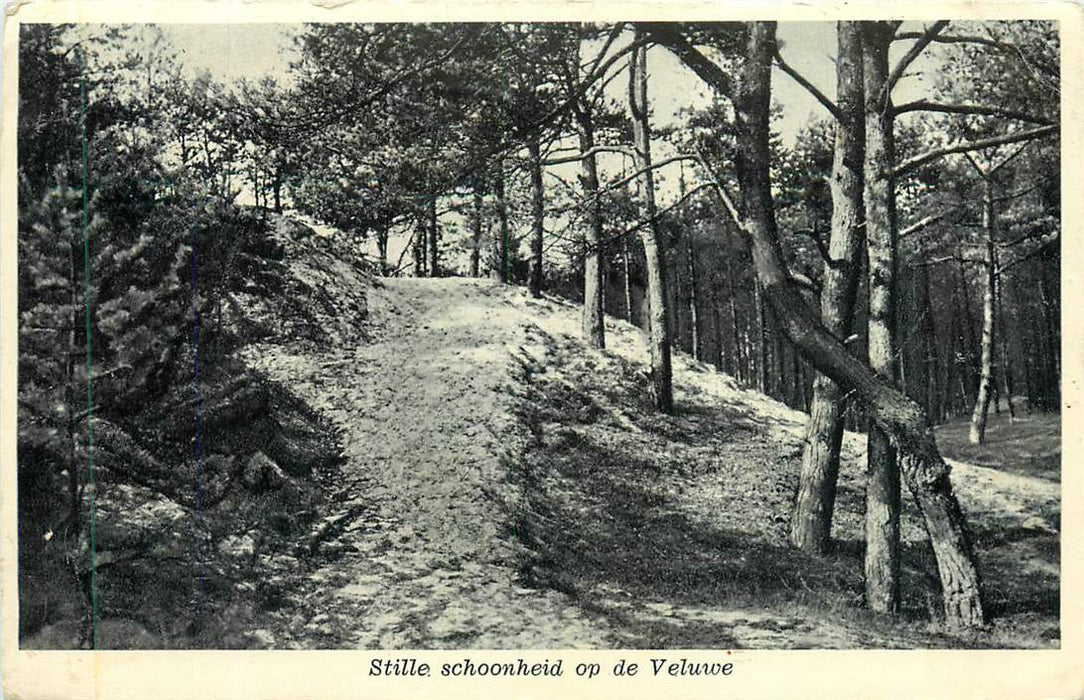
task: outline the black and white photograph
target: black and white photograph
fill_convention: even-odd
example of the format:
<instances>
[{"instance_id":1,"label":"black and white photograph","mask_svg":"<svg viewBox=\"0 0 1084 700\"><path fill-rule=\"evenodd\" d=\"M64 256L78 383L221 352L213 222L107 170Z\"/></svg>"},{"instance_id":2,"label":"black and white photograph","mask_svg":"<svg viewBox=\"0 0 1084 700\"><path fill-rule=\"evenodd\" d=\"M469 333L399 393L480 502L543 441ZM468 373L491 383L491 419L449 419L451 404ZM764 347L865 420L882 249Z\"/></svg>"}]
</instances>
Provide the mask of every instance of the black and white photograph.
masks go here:
<instances>
[{"instance_id":1,"label":"black and white photograph","mask_svg":"<svg viewBox=\"0 0 1084 700\"><path fill-rule=\"evenodd\" d=\"M653 21L641 15L625 21L354 21L256 23L28 22L18 25L17 194L17 384L3 395L16 409L18 649L23 650L1055 650L1062 649L1062 248L1062 23L1049 19ZM457 655L451 676L516 677L515 658ZM691 658L682 675L716 672ZM407 674L407 662L387 662L385 675Z\"/></svg>"}]
</instances>

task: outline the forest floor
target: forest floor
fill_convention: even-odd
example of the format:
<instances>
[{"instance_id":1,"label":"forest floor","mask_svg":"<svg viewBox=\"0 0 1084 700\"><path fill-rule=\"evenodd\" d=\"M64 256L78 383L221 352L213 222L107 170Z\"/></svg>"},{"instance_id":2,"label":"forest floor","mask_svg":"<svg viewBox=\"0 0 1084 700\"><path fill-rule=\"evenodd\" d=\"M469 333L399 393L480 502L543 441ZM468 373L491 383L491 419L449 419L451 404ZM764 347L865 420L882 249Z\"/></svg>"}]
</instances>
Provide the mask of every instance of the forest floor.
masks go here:
<instances>
[{"instance_id":1,"label":"forest floor","mask_svg":"<svg viewBox=\"0 0 1084 700\"><path fill-rule=\"evenodd\" d=\"M524 290L467 279L395 279L382 282L369 294L369 341L316 352L303 345L253 345L246 356L251 364L284 383L338 426L346 460L320 545L304 568L283 567L276 577L284 600L255 637L271 648L826 648L1049 647L1058 645L1060 491L1055 442L1036 440L1029 453L1042 453L1045 467L990 462L956 448L951 425L942 436L954 461L954 482L972 526L993 620L986 631L954 637L929 622L929 559L920 522L910 504L904 510L904 610L900 622L877 618L861 609L862 437L847 435L835 524L838 550L826 560L812 559L786 546L787 517L797 480L804 416L681 354L675 357L676 412L669 417L650 410L645 344L639 328L607 318L607 351L588 349L579 339L579 307L551 298L532 300ZM1010 430L993 421L991 439L998 441Z\"/></svg>"}]
</instances>

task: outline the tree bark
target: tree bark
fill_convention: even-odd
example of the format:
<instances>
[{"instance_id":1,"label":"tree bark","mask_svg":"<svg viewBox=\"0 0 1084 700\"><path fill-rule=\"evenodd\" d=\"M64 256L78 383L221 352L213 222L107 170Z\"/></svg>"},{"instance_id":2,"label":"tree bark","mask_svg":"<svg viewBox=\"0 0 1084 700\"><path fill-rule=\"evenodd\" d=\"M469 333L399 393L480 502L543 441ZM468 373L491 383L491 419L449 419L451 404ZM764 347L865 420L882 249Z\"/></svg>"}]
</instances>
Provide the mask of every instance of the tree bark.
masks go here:
<instances>
[{"instance_id":1,"label":"tree bark","mask_svg":"<svg viewBox=\"0 0 1084 700\"><path fill-rule=\"evenodd\" d=\"M971 418L968 443L976 445L984 443L989 405L991 398L994 331L994 304L996 276L996 232L997 226L992 175L986 175L983 184L983 221L985 236L983 267L983 323L982 330L979 380L976 398Z\"/></svg>"},{"instance_id":2,"label":"tree bark","mask_svg":"<svg viewBox=\"0 0 1084 700\"><path fill-rule=\"evenodd\" d=\"M897 246L894 188L890 174L894 163L893 123L888 84L889 66L888 53L895 28L893 23L872 22L864 24L862 33L865 100L866 145L863 171L869 276L868 354L871 367L891 383L896 379L896 272ZM888 434L877 425L870 427L868 442L865 576L867 605L876 612L896 613L899 607L899 552L900 476L894 447Z\"/></svg>"},{"instance_id":3,"label":"tree bark","mask_svg":"<svg viewBox=\"0 0 1084 700\"><path fill-rule=\"evenodd\" d=\"M470 275L475 278L480 277L480 264L483 230L484 194L483 195L484 179L480 176L474 179L472 190L473 206L471 214L472 244L470 256Z\"/></svg>"},{"instance_id":4,"label":"tree bark","mask_svg":"<svg viewBox=\"0 0 1084 700\"><path fill-rule=\"evenodd\" d=\"M626 315L626 320L635 325L636 321L634 317L632 287L631 283L630 246L629 239L627 236L623 238L622 253L623 277L623 287Z\"/></svg>"},{"instance_id":5,"label":"tree bark","mask_svg":"<svg viewBox=\"0 0 1084 700\"><path fill-rule=\"evenodd\" d=\"M532 296L539 299L542 293L543 277L544 200L543 171L541 149L537 133L533 133L527 144L529 153L530 167L532 213L531 260L529 279L529 289Z\"/></svg>"},{"instance_id":6,"label":"tree bark","mask_svg":"<svg viewBox=\"0 0 1084 700\"><path fill-rule=\"evenodd\" d=\"M726 266L728 290L728 301L735 355L735 369L734 373L739 382L747 384L749 375L746 365L746 359L748 354L743 347L743 337L738 316L736 293L732 256L727 252L726 257Z\"/></svg>"},{"instance_id":7,"label":"tree bark","mask_svg":"<svg viewBox=\"0 0 1084 700\"><path fill-rule=\"evenodd\" d=\"M738 142L744 146L735 153L735 168L744 205L744 214L729 206L751 244L757 277L763 282L765 295L776 310L783 330L816 368L856 394L866 404L871 419L887 433L900 456L903 473L923 515L939 568L946 622L953 626L982 625L983 615L979 578L973 563L965 519L952 490L949 469L941 457L922 408L858 358L850 353L840 340L823 327L785 268L776 222L769 175L770 155L770 75L775 46L775 23L757 22L748 25L746 58L740 68L738 85L731 87L729 74L709 69L680 42L674 50L678 57L717 89L731 96L735 108Z\"/></svg>"},{"instance_id":8,"label":"tree bark","mask_svg":"<svg viewBox=\"0 0 1084 700\"><path fill-rule=\"evenodd\" d=\"M642 231L648 282L650 347L655 406L660 410L670 412L673 407L671 354L665 261L662 256L661 238L657 218L653 172L651 168L650 131L648 116L646 49L640 48L632 53L630 71L629 102L634 132L634 149L637 168L641 170L642 196L641 203L642 219L648 222ZM636 38L641 38L639 29Z\"/></svg>"},{"instance_id":9,"label":"tree bark","mask_svg":"<svg viewBox=\"0 0 1084 700\"><path fill-rule=\"evenodd\" d=\"M1005 323L1005 315L1003 305L1003 297L1004 291L1002 275L999 270L995 280L996 326L1002 369L1002 377L1004 384L1005 394L1010 418L1010 422L1014 422L1016 418L1015 406L1013 400L1014 387L1013 366L1007 337L1007 327Z\"/></svg>"},{"instance_id":10,"label":"tree bark","mask_svg":"<svg viewBox=\"0 0 1084 700\"><path fill-rule=\"evenodd\" d=\"M839 22L837 26L838 43L837 74L837 103L842 119L836 123L832 175L830 183L833 202L829 257L825 262L821 303L821 318L827 330L843 340L852 334L862 246L864 242L862 169L864 136L864 114L861 43L858 22ZM843 431L843 392L831 378L817 371L814 379L810 418L807 425L798 495L791 523L791 541L794 546L812 554L822 555L828 553Z\"/></svg>"},{"instance_id":11,"label":"tree bark","mask_svg":"<svg viewBox=\"0 0 1084 700\"><path fill-rule=\"evenodd\" d=\"M940 423L942 414L941 390L939 376L941 364L939 355L936 323L930 295L929 275L922 247L919 246L918 257L914 273L918 276L917 285L918 302L917 306L920 317L919 332L921 337L922 391L920 403L924 406L933 426Z\"/></svg>"},{"instance_id":12,"label":"tree bark","mask_svg":"<svg viewBox=\"0 0 1084 700\"><path fill-rule=\"evenodd\" d=\"M726 364L724 358L728 355L724 353L723 338L719 308L718 292L716 284L711 284L709 288L710 292L709 296L709 300L711 315L711 324L714 334L715 345L712 360L715 367L718 371L724 371Z\"/></svg>"},{"instance_id":13,"label":"tree bark","mask_svg":"<svg viewBox=\"0 0 1084 700\"><path fill-rule=\"evenodd\" d=\"M766 305L763 296L761 283L758 277L754 285L754 297L758 327L757 382L757 390L762 393L767 394L770 388L769 381L769 352Z\"/></svg>"},{"instance_id":14,"label":"tree bark","mask_svg":"<svg viewBox=\"0 0 1084 700\"><path fill-rule=\"evenodd\" d=\"M387 224L380 223L376 229L376 239L378 254L378 262L379 270L381 275L386 275L388 271L388 239L389 233Z\"/></svg>"},{"instance_id":15,"label":"tree bark","mask_svg":"<svg viewBox=\"0 0 1084 700\"><path fill-rule=\"evenodd\" d=\"M427 222L429 267L428 272L430 277L441 277L438 243L439 239L439 231L437 209L437 196L430 197L427 203Z\"/></svg>"},{"instance_id":16,"label":"tree bark","mask_svg":"<svg viewBox=\"0 0 1084 700\"><path fill-rule=\"evenodd\" d=\"M965 322L964 329L966 333L965 339L967 346L968 367L970 376L968 386L977 388L980 374L980 352L978 347L979 343L977 336L975 320L972 312L970 282L963 261L957 261L956 265L957 277L960 291L961 305ZM965 393L965 405L971 394Z\"/></svg>"},{"instance_id":17,"label":"tree bark","mask_svg":"<svg viewBox=\"0 0 1084 700\"><path fill-rule=\"evenodd\" d=\"M590 151L595 145L593 120L587 105L578 102L574 109L578 141L581 153L591 153L582 159L580 181L585 199L589 202L588 224L585 236L584 269L584 302L581 319L582 332L585 341L592 347L605 348L602 254L600 248L603 236L601 204L598 194L599 181L595 154Z\"/></svg>"},{"instance_id":18,"label":"tree bark","mask_svg":"<svg viewBox=\"0 0 1084 700\"><path fill-rule=\"evenodd\" d=\"M497 200L498 226L493 242L491 266L491 277L505 284L510 283L508 267L509 263L509 237L510 233L508 211L505 188L505 179L503 163L498 163L494 181L494 192Z\"/></svg>"},{"instance_id":19,"label":"tree bark","mask_svg":"<svg viewBox=\"0 0 1084 700\"><path fill-rule=\"evenodd\" d=\"M280 215L282 212L282 205L281 196L282 180L280 171L277 167L273 185L274 211Z\"/></svg>"},{"instance_id":20,"label":"tree bark","mask_svg":"<svg viewBox=\"0 0 1084 700\"><path fill-rule=\"evenodd\" d=\"M426 242L427 236L425 220L420 217L416 222L412 245L412 255L414 263L414 273L415 277L422 277L426 276Z\"/></svg>"},{"instance_id":21,"label":"tree bark","mask_svg":"<svg viewBox=\"0 0 1084 700\"><path fill-rule=\"evenodd\" d=\"M689 281L689 302L691 345L691 354L694 359L701 360L701 337L699 303L697 284L697 270L696 253L690 232L686 232L687 238L687 274Z\"/></svg>"}]
</instances>

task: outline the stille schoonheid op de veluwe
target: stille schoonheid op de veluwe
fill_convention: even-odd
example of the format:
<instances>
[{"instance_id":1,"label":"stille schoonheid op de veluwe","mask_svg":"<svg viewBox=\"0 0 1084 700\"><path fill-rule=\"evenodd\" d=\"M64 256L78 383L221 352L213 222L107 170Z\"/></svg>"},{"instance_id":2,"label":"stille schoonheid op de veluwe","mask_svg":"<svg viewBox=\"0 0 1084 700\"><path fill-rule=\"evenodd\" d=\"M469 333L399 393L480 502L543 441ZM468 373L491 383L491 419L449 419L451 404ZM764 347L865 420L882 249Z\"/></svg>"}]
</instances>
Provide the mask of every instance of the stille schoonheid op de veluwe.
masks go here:
<instances>
[{"instance_id":1,"label":"stille schoonheid op de veluwe","mask_svg":"<svg viewBox=\"0 0 1084 700\"><path fill-rule=\"evenodd\" d=\"M1060 38L1056 21L956 21L255 24L231 33L227 24L22 24L18 44L18 639L23 649L803 649L1060 648ZM450 675L560 674L559 659L494 664L467 656L447 660ZM656 675L712 671L675 652L655 652Z\"/></svg>"}]
</instances>

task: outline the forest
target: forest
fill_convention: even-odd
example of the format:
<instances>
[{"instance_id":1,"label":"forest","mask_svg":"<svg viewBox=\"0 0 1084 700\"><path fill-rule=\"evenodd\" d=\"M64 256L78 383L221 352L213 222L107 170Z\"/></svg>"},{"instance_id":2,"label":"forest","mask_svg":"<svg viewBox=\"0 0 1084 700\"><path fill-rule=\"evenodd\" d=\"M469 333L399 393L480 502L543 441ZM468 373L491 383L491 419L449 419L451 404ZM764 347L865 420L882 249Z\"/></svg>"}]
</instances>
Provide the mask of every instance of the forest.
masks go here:
<instances>
[{"instance_id":1,"label":"forest","mask_svg":"<svg viewBox=\"0 0 1084 700\"><path fill-rule=\"evenodd\" d=\"M841 21L816 28L786 23L406 23L277 25L284 69L230 80L193 65L176 29L163 25L21 25L18 73L18 470L20 643L30 648L648 647L1041 647L1058 645L1060 469L1060 47L1055 21ZM534 607L503 637L509 600Z\"/></svg>"}]
</instances>

